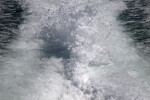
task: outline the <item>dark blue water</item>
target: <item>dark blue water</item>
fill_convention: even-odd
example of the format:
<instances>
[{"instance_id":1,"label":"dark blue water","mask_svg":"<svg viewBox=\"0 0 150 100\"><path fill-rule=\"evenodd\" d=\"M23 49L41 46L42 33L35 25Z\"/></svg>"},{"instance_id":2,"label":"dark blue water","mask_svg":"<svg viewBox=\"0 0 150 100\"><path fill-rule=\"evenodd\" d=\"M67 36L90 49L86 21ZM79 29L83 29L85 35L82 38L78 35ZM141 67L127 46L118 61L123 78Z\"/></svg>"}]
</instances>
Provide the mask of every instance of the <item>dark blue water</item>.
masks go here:
<instances>
[{"instance_id":1,"label":"dark blue water","mask_svg":"<svg viewBox=\"0 0 150 100\"><path fill-rule=\"evenodd\" d=\"M126 32L126 33L129 37L133 39L133 43L130 44L134 45L139 51L139 54L142 55L149 57L150 57L150 16L149 18L150 14L149 12L150 6L150 1L148 0L133 0L129 1L125 1L127 8L128 9L123 10L119 15L118 17L120 21L121 19L122 25L124 28L124 32ZM148 57L147 59L149 59Z\"/></svg>"},{"instance_id":2,"label":"dark blue water","mask_svg":"<svg viewBox=\"0 0 150 100\"><path fill-rule=\"evenodd\" d=\"M22 17L24 11L23 10L21 6L17 1L13 0L1 0L0 3L0 55L1 55L5 54L6 50L8 50L6 46L8 46L11 42L17 38L19 31L19 26L23 21L24 20L23 15Z\"/></svg>"}]
</instances>

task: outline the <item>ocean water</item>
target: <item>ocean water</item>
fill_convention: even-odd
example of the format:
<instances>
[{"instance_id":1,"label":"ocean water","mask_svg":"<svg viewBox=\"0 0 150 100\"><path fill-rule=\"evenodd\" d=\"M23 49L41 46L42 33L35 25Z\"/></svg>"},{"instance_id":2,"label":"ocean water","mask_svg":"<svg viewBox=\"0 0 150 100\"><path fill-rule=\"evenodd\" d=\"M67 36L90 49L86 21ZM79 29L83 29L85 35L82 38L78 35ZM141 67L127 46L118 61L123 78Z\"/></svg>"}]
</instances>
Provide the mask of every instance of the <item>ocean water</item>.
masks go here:
<instances>
[{"instance_id":1,"label":"ocean water","mask_svg":"<svg viewBox=\"0 0 150 100\"><path fill-rule=\"evenodd\" d=\"M150 3L150 1L148 0L130 0L132 1L127 1L125 2L128 9L123 10L120 14L119 13L118 19L122 21L122 26L126 29L124 30L126 34L133 39L133 41L132 45L137 49L139 50L139 54L142 56L143 55L148 61L149 59L150 48L149 50L150 45L149 41L150 35L150 30L149 32L150 27L150 23L149 19L150 19L149 15L150 7L149 9Z\"/></svg>"},{"instance_id":2,"label":"ocean water","mask_svg":"<svg viewBox=\"0 0 150 100\"><path fill-rule=\"evenodd\" d=\"M150 62L149 58L150 48L150 40L149 21L150 23L149 10L150 2L146 0L71 0L1 0L0 3L0 100L149 100L150 96Z\"/></svg>"}]
</instances>

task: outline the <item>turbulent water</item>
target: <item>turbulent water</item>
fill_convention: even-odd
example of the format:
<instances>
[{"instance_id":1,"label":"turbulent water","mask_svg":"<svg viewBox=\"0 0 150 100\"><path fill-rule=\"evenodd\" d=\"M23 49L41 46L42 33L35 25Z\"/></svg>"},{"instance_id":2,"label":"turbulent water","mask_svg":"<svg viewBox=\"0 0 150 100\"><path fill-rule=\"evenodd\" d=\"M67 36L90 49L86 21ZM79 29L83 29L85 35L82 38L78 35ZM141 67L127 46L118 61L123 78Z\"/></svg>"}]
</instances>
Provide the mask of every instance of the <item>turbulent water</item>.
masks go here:
<instances>
[{"instance_id":1,"label":"turbulent water","mask_svg":"<svg viewBox=\"0 0 150 100\"><path fill-rule=\"evenodd\" d=\"M150 15L149 10L150 4L149 0L71 0L0 0L0 100L150 100L150 55Z\"/></svg>"}]
</instances>

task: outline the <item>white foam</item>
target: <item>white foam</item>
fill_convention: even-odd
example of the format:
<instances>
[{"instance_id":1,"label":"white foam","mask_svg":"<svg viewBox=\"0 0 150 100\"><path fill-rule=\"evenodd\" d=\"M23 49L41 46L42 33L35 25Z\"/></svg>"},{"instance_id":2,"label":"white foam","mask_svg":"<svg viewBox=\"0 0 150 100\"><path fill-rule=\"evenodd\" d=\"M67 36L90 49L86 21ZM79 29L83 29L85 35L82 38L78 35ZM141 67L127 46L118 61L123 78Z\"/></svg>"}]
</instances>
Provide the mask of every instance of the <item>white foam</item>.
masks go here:
<instances>
[{"instance_id":1,"label":"white foam","mask_svg":"<svg viewBox=\"0 0 150 100\"><path fill-rule=\"evenodd\" d=\"M130 41L123 32L116 19L118 12L125 8L125 5L119 0L115 1L103 0L67 0L25 0L29 4L29 8L28 12L32 14L27 17L27 20L20 27L20 38L9 47L15 52L9 58L8 56L8 61L5 62L3 71L0 74L0 78L4 81L0 81L2 85L1 90L0 96L4 100L64 100L132 100L134 99L139 100L143 99L148 100L150 91L148 76L144 76L144 71L148 69L149 64L140 57L136 53L133 47L130 47L129 42ZM72 53L70 63L74 63L75 66L71 66L73 70L73 75L70 81L65 79L63 71L64 66L61 59L55 58L41 58L42 52L37 50L41 49L44 43L44 40L38 38L42 33L42 29L46 27L50 28L55 25L56 30L62 31L58 34L62 34L71 39L68 39L61 42L68 43L72 51ZM70 26L73 21L76 27L73 31L69 31L70 33L64 32L63 31L69 30ZM52 35L48 33L47 36Z\"/></svg>"}]
</instances>

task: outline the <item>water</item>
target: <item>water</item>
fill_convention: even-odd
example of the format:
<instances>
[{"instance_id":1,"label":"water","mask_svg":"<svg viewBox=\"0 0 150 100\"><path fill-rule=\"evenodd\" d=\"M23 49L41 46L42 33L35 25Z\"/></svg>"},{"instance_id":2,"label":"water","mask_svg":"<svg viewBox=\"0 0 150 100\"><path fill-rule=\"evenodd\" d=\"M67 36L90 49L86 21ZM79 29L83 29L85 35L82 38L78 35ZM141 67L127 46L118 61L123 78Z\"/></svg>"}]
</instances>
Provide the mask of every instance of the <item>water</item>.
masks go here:
<instances>
[{"instance_id":1,"label":"water","mask_svg":"<svg viewBox=\"0 0 150 100\"><path fill-rule=\"evenodd\" d=\"M150 8L149 10L150 3L149 0L132 0L130 1L126 1L126 6L127 4L128 9L123 10L118 17L118 19L120 19L123 23L123 25L125 28L126 35L127 33L133 40L133 45L139 50L139 54L143 55L148 58L145 59L149 59L150 45L149 41L150 35L150 33L149 28L150 30L149 12Z\"/></svg>"},{"instance_id":2,"label":"water","mask_svg":"<svg viewBox=\"0 0 150 100\"><path fill-rule=\"evenodd\" d=\"M0 100L149 100L150 88L150 67L148 53L149 48L143 44L140 44L146 52L146 53L139 50L137 44L142 43L131 35L144 30L146 39L139 36L138 38L142 38L144 42L148 42L148 28L142 27L136 30L136 25L128 25L128 23L133 21L148 26L148 23L142 23L143 20L148 22L149 18L148 7L150 6L144 4L145 1L138 3L134 1L125 1L125 2L117 0L109 1L111 0L43 0L19 0L15 1L11 0L7 0L1 2L1 11L6 8L2 8L3 5L7 5L10 1L12 6L17 4L16 8L10 8L11 12L7 15L13 15L13 9L15 9L15 14L17 14L15 26L10 27L6 26L7 29L15 30L15 39L11 35L8 43L3 43L1 48L2 52L0 58ZM139 12L143 17L130 17L127 9L133 9L132 4L136 5L145 11ZM136 9L134 15L138 14L139 8ZM0 19L0 24L7 25L7 23L3 23ZM0 34L5 33L1 29ZM8 34L12 34L11 32L7 31ZM144 5L142 7L137 4ZM4 37L8 37L6 33ZM4 38L0 38L1 42ZM6 15L3 19L7 17Z\"/></svg>"},{"instance_id":3,"label":"water","mask_svg":"<svg viewBox=\"0 0 150 100\"><path fill-rule=\"evenodd\" d=\"M17 2L16 1L8 0L1 0L0 3L1 6L0 11L1 16L0 17L0 55L6 54L5 53L7 49L6 46L14 39L15 39L17 35L16 33L18 33L17 31L18 27L22 22L25 19L22 17L23 9L22 10L21 5L17 4Z\"/></svg>"}]
</instances>

